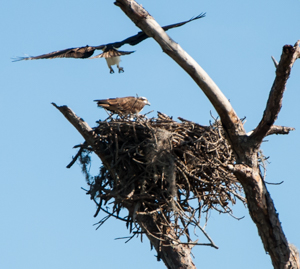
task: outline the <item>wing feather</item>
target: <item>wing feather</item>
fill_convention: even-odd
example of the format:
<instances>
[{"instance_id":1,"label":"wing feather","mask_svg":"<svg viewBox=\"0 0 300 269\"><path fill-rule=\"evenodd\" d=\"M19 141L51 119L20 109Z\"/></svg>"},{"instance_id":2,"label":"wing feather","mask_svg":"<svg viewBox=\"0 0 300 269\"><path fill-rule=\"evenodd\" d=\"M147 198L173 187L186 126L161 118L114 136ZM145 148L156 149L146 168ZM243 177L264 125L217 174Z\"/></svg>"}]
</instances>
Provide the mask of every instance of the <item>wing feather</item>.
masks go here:
<instances>
[{"instance_id":1,"label":"wing feather","mask_svg":"<svg viewBox=\"0 0 300 269\"><path fill-rule=\"evenodd\" d=\"M126 44L128 44L132 46L136 45L148 38L149 36L144 33L145 32L140 31L139 33L135 35L127 38L122 41L108 44L106 45L110 45L114 47L114 48L118 48ZM186 21L165 26L161 27L166 31L173 28L179 27L192 21L203 18L206 16L206 13L200 13L199 15L190 19Z\"/></svg>"},{"instance_id":2,"label":"wing feather","mask_svg":"<svg viewBox=\"0 0 300 269\"><path fill-rule=\"evenodd\" d=\"M49 53L37 56L31 57L19 57L13 61L28 60L45 59L64 58L81 58L81 59L85 58L89 58L94 53L95 49L95 47L87 46L83 46L85 47L72 48L56 51Z\"/></svg>"},{"instance_id":3,"label":"wing feather","mask_svg":"<svg viewBox=\"0 0 300 269\"><path fill-rule=\"evenodd\" d=\"M203 18L206 16L206 13L202 13L197 16L190 19L189 20L178 23L172 24L167 26L161 27L166 31L173 28L179 27L192 21Z\"/></svg>"}]
</instances>

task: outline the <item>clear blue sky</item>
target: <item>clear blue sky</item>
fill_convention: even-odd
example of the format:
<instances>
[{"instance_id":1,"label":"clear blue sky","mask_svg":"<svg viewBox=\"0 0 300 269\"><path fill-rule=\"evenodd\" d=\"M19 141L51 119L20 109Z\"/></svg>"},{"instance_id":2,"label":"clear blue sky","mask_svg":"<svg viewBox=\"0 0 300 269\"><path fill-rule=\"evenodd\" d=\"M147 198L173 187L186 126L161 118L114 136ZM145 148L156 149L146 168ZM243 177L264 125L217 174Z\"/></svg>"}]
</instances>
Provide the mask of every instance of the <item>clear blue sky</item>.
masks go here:
<instances>
[{"instance_id":1,"label":"clear blue sky","mask_svg":"<svg viewBox=\"0 0 300 269\"><path fill-rule=\"evenodd\" d=\"M93 127L96 120L105 118L107 114L93 103L94 99L135 95L146 96L152 104L143 111L161 111L175 118L180 116L204 125L210 123L210 109L216 117L214 109L201 91L188 75L169 58L153 40L149 39L135 47L125 46L121 50L137 50L134 54L121 58L125 73L110 75L104 59L87 60L63 59L11 62L11 56L38 55L56 50L86 45L96 45L121 40L140 31L112 1L55 0L46 2L34 0L1 1L0 8L1 49L0 60L1 119L2 125L1 138L0 235L0 268L10 269L121 268L166 268L162 262L158 263L145 238L143 244L137 238L126 244L121 240L113 239L129 235L124 224L112 219L96 231L94 225L103 215L94 219L95 205L80 187L86 187L85 180L77 163L70 169L65 168L77 151L71 147L84 141L77 132L50 103L69 106ZM300 37L300 1L257 1L146 1L140 2L161 25L182 21L207 11L207 17L168 32L208 73L231 102L239 117L247 117L245 128L249 131L255 127L261 118L275 76L275 69L271 59L272 54L279 61L283 45L295 43ZM281 186L268 185L288 240L300 248L299 215L299 198L300 180L298 171L300 143L299 101L300 97L300 60L293 68L284 96L282 109L276 124L295 127L296 131L287 136L276 136L268 137L262 147L265 155L270 156L267 171L267 182L285 182ZM220 249L205 247L195 247L193 251L197 268L272 268L270 258L265 252L255 226L249 216L247 209L238 204L234 210L236 217L246 216L240 222L228 216L212 213L206 230ZM95 159L93 172L101 164ZM199 231L200 240L204 240Z\"/></svg>"}]
</instances>

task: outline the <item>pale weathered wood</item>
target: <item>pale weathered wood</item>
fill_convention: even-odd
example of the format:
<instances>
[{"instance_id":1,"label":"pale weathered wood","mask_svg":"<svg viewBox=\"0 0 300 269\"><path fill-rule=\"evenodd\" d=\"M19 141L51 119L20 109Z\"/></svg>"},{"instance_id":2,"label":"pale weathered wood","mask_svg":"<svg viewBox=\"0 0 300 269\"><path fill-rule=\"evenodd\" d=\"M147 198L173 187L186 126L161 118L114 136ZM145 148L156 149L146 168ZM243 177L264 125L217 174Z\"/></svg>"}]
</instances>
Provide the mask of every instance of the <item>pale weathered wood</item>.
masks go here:
<instances>
[{"instance_id":1,"label":"pale weathered wood","mask_svg":"<svg viewBox=\"0 0 300 269\"><path fill-rule=\"evenodd\" d=\"M263 138L271 132L271 128L275 121L281 107L282 98L292 65L299 56L299 41L293 46L284 46L282 56L277 68L275 81L271 90L270 95L264 115L258 127L248 136L245 131L242 123L226 98L217 86L200 66L176 43L168 36L143 7L139 5L133 0L118 0L114 3L120 7L131 20L149 36L156 40L162 48L164 52L177 62L193 79L199 86L206 95L220 116L223 126L227 133L228 139L236 155L237 163L231 167L233 172L241 183L244 189L248 203L249 212L253 220L256 225L266 251L270 255L274 268L278 269L295 268L299 268L297 259L285 236L273 202L263 180L259 170L258 155L258 151Z\"/></svg>"}]
</instances>

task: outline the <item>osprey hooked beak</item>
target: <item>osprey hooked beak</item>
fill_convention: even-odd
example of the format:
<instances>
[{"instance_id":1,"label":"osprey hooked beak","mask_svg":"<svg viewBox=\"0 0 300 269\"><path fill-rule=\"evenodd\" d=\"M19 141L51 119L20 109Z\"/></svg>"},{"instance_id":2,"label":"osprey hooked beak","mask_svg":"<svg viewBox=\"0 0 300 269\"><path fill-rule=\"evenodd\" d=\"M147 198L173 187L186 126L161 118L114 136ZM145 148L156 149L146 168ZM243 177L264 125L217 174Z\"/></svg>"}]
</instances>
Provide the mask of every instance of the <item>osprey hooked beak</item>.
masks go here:
<instances>
[{"instance_id":1,"label":"osprey hooked beak","mask_svg":"<svg viewBox=\"0 0 300 269\"><path fill-rule=\"evenodd\" d=\"M145 105L149 105L150 106L151 105L149 101L148 102L147 98L143 97L140 97L140 98L144 103Z\"/></svg>"}]
</instances>

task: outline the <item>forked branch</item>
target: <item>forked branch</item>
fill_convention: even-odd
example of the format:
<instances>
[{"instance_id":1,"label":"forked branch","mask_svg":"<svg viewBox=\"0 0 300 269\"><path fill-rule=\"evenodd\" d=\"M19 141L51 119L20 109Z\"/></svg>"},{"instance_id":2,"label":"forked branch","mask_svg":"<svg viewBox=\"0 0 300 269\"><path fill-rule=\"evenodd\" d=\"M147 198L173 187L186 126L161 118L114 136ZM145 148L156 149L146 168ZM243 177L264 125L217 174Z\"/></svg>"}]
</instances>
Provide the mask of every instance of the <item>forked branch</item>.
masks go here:
<instances>
[{"instance_id":1,"label":"forked branch","mask_svg":"<svg viewBox=\"0 0 300 269\"><path fill-rule=\"evenodd\" d=\"M282 103L283 94L285 90L287 81L290 75L292 67L295 62L300 56L300 49L299 45L300 41L299 39L294 46L290 45L284 45L280 61L277 66L276 71L276 76L272 88L270 92L268 101L262 118L260 122L256 128L251 135L251 137L256 144L260 144L263 139L268 133L273 125L281 109Z\"/></svg>"}]
</instances>

